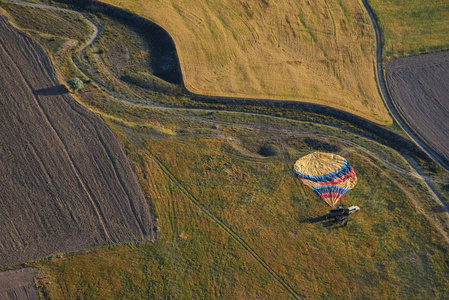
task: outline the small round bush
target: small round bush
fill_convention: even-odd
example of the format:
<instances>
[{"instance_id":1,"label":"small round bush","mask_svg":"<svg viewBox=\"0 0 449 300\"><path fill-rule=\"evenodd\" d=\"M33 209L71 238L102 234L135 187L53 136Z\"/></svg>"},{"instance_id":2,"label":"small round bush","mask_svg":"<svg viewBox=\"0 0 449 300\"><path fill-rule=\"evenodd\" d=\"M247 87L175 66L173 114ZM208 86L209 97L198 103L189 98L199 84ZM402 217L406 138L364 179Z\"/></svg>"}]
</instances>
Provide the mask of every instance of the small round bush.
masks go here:
<instances>
[{"instance_id":1,"label":"small round bush","mask_svg":"<svg viewBox=\"0 0 449 300\"><path fill-rule=\"evenodd\" d=\"M84 88L84 86L82 80L76 77L74 77L67 81L68 85L69 85L73 92L74 93L75 93Z\"/></svg>"}]
</instances>

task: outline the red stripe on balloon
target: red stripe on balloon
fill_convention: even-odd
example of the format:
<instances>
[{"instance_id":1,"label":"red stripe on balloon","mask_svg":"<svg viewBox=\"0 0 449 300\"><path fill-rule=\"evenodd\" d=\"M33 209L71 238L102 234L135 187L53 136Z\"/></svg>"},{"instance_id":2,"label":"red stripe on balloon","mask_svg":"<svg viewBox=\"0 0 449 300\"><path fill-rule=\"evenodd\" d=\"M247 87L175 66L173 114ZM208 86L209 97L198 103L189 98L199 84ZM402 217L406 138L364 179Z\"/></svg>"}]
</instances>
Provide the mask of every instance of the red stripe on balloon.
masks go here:
<instances>
[{"instance_id":1,"label":"red stripe on balloon","mask_svg":"<svg viewBox=\"0 0 449 300\"><path fill-rule=\"evenodd\" d=\"M342 198L343 194L332 192L328 193L325 193L319 194L320 197L324 199L329 198L335 199L339 199Z\"/></svg>"},{"instance_id":2,"label":"red stripe on balloon","mask_svg":"<svg viewBox=\"0 0 449 300\"><path fill-rule=\"evenodd\" d=\"M354 169L351 169L351 172L338 178L331 180L333 181L323 182L319 182L320 184L325 185L334 185L339 184L343 182L349 178L357 176L356 175Z\"/></svg>"}]
</instances>

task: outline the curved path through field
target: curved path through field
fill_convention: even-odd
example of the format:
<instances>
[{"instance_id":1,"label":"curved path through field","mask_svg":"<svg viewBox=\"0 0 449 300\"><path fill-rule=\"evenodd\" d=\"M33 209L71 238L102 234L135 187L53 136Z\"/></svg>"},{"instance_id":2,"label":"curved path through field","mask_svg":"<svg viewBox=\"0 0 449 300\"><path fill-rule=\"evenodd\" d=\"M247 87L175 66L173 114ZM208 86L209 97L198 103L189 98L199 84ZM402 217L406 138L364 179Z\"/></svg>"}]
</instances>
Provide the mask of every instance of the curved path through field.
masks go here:
<instances>
[{"instance_id":1,"label":"curved path through field","mask_svg":"<svg viewBox=\"0 0 449 300\"><path fill-rule=\"evenodd\" d=\"M445 52L441 52L397 59L388 62L385 67L385 76L388 86L388 90L398 112L419 137L447 164L449 164L449 86L446 79L449 78L449 52Z\"/></svg>"},{"instance_id":2,"label":"curved path through field","mask_svg":"<svg viewBox=\"0 0 449 300\"><path fill-rule=\"evenodd\" d=\"M372 11L366 0L361 0L369 16L375 33L376 55L375 69L376 79L379 91L388 109L395 120L399 125L415 143L435 161L444 168L449 171L449 165L446 160L439 155L428 143L423 140L409 124L409 123L399 111L397 104L390 96L384 77L382 62L382 41L379 27Z\"/></svg>"},{"instance_id":3,"label":"curved path through field","mask_svg":"<svg viewBox=\"0 0 449 300\"><path fill-rule=\"evenodd\" d=\"M4 0L11 3L12 3L25 5L35 7L56 10L65 11L69 12L74 13L84 18L85 18L85 16L79 12L74 10L57 7L56 7L49 5L42 4L36 3L32 3L19 0ZM76 52L80 52L82 51L93 43L98 36L99 32L99 28L92 22L90 21L88 22L93 31L87 42L79 48Z\"/></svg>"}]
</instances>

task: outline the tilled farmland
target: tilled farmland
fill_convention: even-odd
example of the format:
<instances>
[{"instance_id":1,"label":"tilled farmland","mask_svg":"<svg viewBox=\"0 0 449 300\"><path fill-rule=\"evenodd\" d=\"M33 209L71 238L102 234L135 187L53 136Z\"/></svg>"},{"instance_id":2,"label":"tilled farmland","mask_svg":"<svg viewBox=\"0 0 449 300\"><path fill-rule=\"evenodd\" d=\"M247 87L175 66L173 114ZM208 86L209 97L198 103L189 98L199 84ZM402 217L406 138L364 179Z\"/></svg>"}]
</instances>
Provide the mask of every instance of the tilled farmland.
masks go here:
<instances>
[{"instance_id":1,"label":"tilled farmland","mask_svg":"<svg viewBox=\"0 0 449 300\"><path fill-rule=\"evenodd\" d=\"M19 270L13 270L2 272L0 274L0 299L5 300L13 299L34 300L39 300L40 298L35 282L36 282L38 274L38 270L34 268L24 268Z\"/></svg>"},{"instance_id":2,"label":"tilled farmland","mask_svg":"<svg viewBox=\"0 0 449 300\"><path fill-rule=\"evenodd\" d=\"M150 209L130 164L115 135L99 118L76 102L58 81L55 70L47 54L35 41L13 28L4 17L0 16L0 105L0 208L0 266L16 264L57 253L71 251L109 243L150 240L154 238L152 219Z\"/></svg>"},{"instance_id":3,"label":"tilled farmland","mask_svg":"<svg viewBox=\"0 0 449 300\"><path fill-rule=\"evenodd\" d=\"M389 90L399 112L422 139L424 139L441 158L447 162L449 161L449 134L449 52L442 52L437 53L399 59L389 62L386 67L386 77Z\"/></svg>"}]
</instances>

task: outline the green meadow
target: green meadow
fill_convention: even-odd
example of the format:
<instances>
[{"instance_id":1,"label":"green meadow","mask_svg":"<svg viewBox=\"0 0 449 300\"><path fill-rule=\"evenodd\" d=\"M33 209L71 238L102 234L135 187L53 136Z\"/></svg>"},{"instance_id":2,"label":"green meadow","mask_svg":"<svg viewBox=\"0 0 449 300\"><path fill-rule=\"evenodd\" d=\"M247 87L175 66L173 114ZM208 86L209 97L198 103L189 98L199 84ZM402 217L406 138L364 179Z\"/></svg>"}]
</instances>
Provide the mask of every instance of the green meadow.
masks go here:
<instances>
[{"instance_id":1,"label":"green meadow","mask_svg":"<svg viewBox=\"0 0 449 300\"><path fill-rule=\"evenodd\" d=\"M399 0L368 0L369 5L371 6L375 14L382 32L383 44L383 54L387 59L391 59L405 56L409 56L438 51L449 49L449 41L447 34L449 27L449 2L445 0L436 0L432 1L420 0L401 1Z\"/></svg>"}]
</instances>

